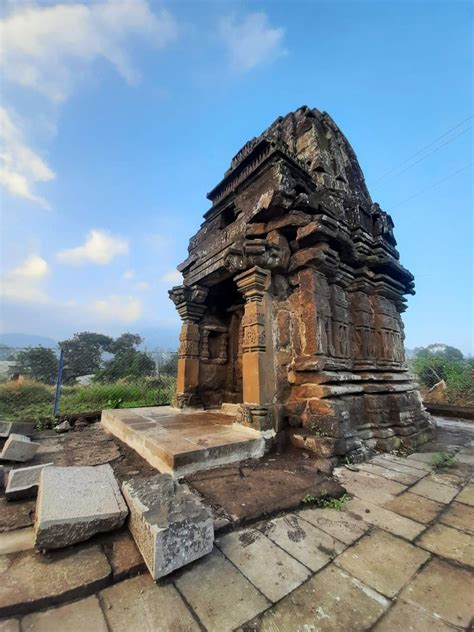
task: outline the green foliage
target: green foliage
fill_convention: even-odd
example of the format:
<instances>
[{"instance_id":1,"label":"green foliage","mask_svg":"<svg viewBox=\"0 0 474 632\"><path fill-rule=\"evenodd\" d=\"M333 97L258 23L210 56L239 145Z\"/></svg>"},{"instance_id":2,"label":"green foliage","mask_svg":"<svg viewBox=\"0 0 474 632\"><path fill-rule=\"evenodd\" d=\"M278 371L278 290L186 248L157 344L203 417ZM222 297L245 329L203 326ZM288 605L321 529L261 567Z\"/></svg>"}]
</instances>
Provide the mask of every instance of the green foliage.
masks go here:
<instances>
[{"instance_id":1,"label":"green foliage","mask_svg":"<svg viewBox=\"0 0 474 632\"><path fill-rule=\"evenodd\" d=\"M174 353L169 356L169 358L159 366L160 373L171 376L177 376L178 354Z\"/></svg>"},{"instance_id":2,"label":"green foliage","mask_svg":"<svg viewBox=\"0 0 474 632\"><path fill-rule=\"evenodd\" d=\"M58 357L52 349L40 347L26 349L18 353L16 357L16 364L15 371L23 375L27 376L36 381L48 384L54 384L57 378L58 368Z\"/></svg>"},{"instance_id":3,"label":"green foliage","mask_svg":"<svg viewBox=\"0 0 474 632\"><path fill-rule=\"evenodd\" d=\"M437 469L441 469L454 467L456 465L454 455L444 452L438 452L433 455L432 460L433 466Z\"/></svg>"},{"instance_id":4,"label":"green foliage","mask_svg":"<svg viewBox=\"0 0 474 632\"><path fill-rule=\"evenodd\" d=\"M156 370L155 361L143 352L130 348L120 350L111 360L107 362L104 368L96 373L95 380L103 382L109 382L121 378L136 379L154 374Z\"/></svg>"},{"instance_id":5,"label":"green foliage","mask_svg":"<svg viewBox=\"0 0 474 632\"><path fill-rule=\"evenodd\" d=\"M94 374L101 369L102 363L102 357L104 352L110 352L114 341L108 336L91 332L76 333L71 339L65 340L59 343L64 352L64 383L73 383L77 377L85 375Z\"/></svg>"},{"instance_id":6,"label":"green foliage","mask_svg":"<svg viewBox=\"0 0 474 632\"><path fill-rule=\"evenodd\" d=\"M412 361L411 365L421 385L429 389L441 380L445 381L447 389L447 403L470 405L474 403L474 361L469 358L464 358L461 351L453 347L438 344L417 349L415 357Z\"/></svg>"},{"instance_id":7,"label":"green foliage","mask_svg":"<svg viewBox=\"0 0 474 632\"><path fill-rule=\"evenodd\" d=\"M320 497L313 496L308 494L303 499L303 504L313 504L320 508L327 508L334 509L340 511L344 508L345 504L350 500L350 496L344 494L338 498L329 497L327 492L324 489Z\"/></svg>"}]
</instances>

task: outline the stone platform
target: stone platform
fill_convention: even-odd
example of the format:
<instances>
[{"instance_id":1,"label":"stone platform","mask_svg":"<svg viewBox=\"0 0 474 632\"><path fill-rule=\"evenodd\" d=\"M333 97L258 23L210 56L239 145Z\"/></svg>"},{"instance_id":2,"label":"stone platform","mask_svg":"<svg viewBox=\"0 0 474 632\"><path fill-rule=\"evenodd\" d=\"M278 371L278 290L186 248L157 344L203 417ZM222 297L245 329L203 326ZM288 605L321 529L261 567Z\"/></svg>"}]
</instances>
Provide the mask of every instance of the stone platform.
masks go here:
<instances>
[{"instance_id":1,"label":"stone platform","mask_svg":"<svg viewBox=\"0 0 474 632\"><path fill-rule=\"evenodd\" d=\"M184 411L168 406L142 408L103 410L101 420L104 428L137 452L160 472L172 474L176 478L200 471L250 458L257 458L263 455L265 442L255 431L238 428L234 423L234 416L215 411Z\"/></svg>"}]
</instances>

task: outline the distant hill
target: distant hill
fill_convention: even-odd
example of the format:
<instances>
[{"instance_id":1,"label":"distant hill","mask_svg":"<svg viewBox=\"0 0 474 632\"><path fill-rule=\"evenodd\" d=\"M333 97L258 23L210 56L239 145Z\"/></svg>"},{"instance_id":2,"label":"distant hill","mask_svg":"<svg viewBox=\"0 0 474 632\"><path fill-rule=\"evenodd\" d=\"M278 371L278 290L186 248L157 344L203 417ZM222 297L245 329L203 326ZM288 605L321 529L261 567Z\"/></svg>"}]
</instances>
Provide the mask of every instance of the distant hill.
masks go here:
<instances>
[{"instance_id":1,"label":"distant hill","mask_svg":"<svg viewBox=\"0 0 474 632\"><path fill-rule=\"evenodd\" d=\"M177 351L179 342L179 325L178 327L166 329L162 328L149 328L141 329L138 333L143 337L144 341L140 348L145 348L149 351L161 350L164 351Z\"/></svg>"},{"instance_id":2,"label":"distant hill","mask_svg":"<svg viewBox=\"0 0 474 632\"><path fill-rule=\"evenodd\" d=\"M58 342L51 338L32 334L16 333L2 333L0 336L0 344L5 345L11 348L21 348L42 346L43 347L56 349Z\"/></svg>"}]
</instances>

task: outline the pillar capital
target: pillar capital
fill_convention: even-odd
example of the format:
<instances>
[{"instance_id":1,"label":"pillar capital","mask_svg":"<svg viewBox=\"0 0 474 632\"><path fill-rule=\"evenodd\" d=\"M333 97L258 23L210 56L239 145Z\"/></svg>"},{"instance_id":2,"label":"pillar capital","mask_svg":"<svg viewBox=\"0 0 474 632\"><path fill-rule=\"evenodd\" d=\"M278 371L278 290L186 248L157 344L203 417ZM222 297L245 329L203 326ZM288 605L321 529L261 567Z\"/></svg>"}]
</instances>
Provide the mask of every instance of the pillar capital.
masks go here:
<instances>
[{"instance_id":1,"label":"pillar capital","mask_svg":"<svg viewBox=\"0 0 474 632\"><path fill-rule=\"evenodd\" d=\"M256 266L239 274L234 278L238 289L244 297L247 303L256 302L258 303L262 302L265 293L268 289L271 275L270 271Z\"/></svg>"},{"instance_id":2,"label":"pillar capital","mask_svg":"<svg viewBox=\"0 0 474 632\"><path fill-rule=\"evenodd\" d=\"M185 322L196 323L200 320L207 307L203 304L208 294L208 288L196 284L191 286L176 286L169 290L169 296L175 305L181 319Z\"/></svg>"}]
</instances>

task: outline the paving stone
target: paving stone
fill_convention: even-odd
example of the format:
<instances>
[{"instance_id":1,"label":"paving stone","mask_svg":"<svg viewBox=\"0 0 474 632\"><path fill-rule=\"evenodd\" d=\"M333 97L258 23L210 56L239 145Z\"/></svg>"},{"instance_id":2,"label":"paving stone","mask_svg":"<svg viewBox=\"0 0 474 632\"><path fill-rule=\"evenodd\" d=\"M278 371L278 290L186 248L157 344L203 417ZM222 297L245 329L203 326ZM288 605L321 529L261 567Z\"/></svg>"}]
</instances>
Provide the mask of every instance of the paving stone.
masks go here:
<instances>
[{"instance_id":1,"label":"paving stone","mask_svg":"<svg viewBox=\"0 0 474 632\"><path fill-rule=\"evenodd\" d=\"M261 632L306 632L340 632L344 630L352 632L361 632L369 629L391 604L387 599L341 569L331 564L315 575L291 594L270 609L256 622L255 629Z\"/></svg>"},{"instance_id":2,"label":"paving stone","mask_svg":"<svg viewBox=\"0 0 474 632\"><path fill-rule=\"evenodd\" d=\"M425 528L425 526L378 505L357 499L353 499L347 503L346 508L347 510L367 523L378 527L409 540L414 540Z\"/></svg>"},{"instance_id":3,"label":"paving stone","mask_svg":"<svg viewBox=\"0 0 474 632\"><path fill-rule=\"evenodd\" d=\"M96 534L121 527L128 513L127 508L110 465L107 464L95 467L48 467L42 471L38 495L35 525L36 540L35 544L38 549L51 549L64 547L87 539Z\"/></svg>"},{"instance_id":4,"label":"paving stone","mask_svg":"<svg viewBox=\"0 0 474 632\"><path fill-rule=\"evenodd\" d=\"M31 549L34 547L34 531L32 527L28 527L26 528L20 529L3 533L0 533L0 555L5 555L19 552Z\"/></svg>"},{"instance_id":5,"label":"paving stone","mask_svg":"<svg viewBox=\"0 0 474 632\"><path fill-rule=\"evenodd\" d=\"M99 595L103 608L110 632L149 632L163 630L177 632L198 632L200 628L175 587L170 583L163 582L156 584L148 574L126 580L104 590Z\"/></svg>"},{"instance_id":6,"label":"paving stone","mask_svg":"<svg viewBox=\"0 0 474 632\"><path fill-rule=\"evenodd\" d=\"M451 527L440 524L436 524L425 532L417 543L420 546L440 556L454 560L461 564L468 565L474 567L474 536L465 533Z\"/></svg>"},{"instance_id":7,"label":"paving stone","mask_svg":"<svg viewBox=\"0 0 474 632\"><path fill-rule=\"evenodd\" d=\"M13 422L0 421L0 437L6 438L13 433L28 436L34 432L34 423L26 422L13 421Z\"/></svg>"},{"instance_id":8,"label":"paving stone","mask_svg":"<svg viewBox=\"0 0 474 632\"><path fill-rule=\"evenodd\" d=\"M35 504L34 500L8 502L5 498L0 498L0 533L14 530L32 525L34 521Z\"/></svg>"},{"instance_id":9,"label":"paving stone","mask_svg":"<svg viewBox=\"0 0 474 632\"><path fill-rule=\"evenodd\" d=\"M426 612L412 604L398 600L395 603L375 626L372 632L453 632L453 628L440 620L432 617Z\"/></svg>"},{"instance_id":10,"label":"paving stone","mask_svg":"<svg viewBox=\"0 0 474 632\"><path fill-rule=\"evenodd\" d=\"M96 545L83 547L75 547L63 552L57 552L46 555L34 552L1 557L0 572L0 616L7 616L34 611L55 604L87 595L106 586L110 582L111 570L107 560L100 547Z\"/></svg>"},{"instance_id":11,"label":"paving stone","mask_svg":"<svg viewBox=\"0 0 474 632\"><path fill-rule=\"evenodd\" d=\"M267 537L313 571L319 570L345 549L346 545L331 536L303 519L301 515L289 514L286 516L265 522L260 529Z\"/></svg>"},{"instance_id":12,"label":"paving stone","mask_svg":"<svg viewBox=\"0 0 474 632\"><path fill-rule=\"evenodd\" d=\"M22 620L22 632L77 632L81 630L89 632L109 632L107 626L106 621L98 600L96 596L92 596L85 599L73 603L50 609L45 612L39 612L25 616Z\"/></svg>"},{"instance_id":13,"label":"paving stone","mask_svg":"<svg viewBox=\"0 0 474 632\"><path fill-rule=\"evenodd\" d=\"M474 577L472 573L442 560L432 559L405 588L399 597L400 600L407 601L438 617L451 624L465 628L469 625L474 612Z\"/></svg>"},{"instance_id":14,"label":"paving stone","mask_svg":"<svg viewBox=\"0 0 474 632\"><path fill-rule=\"evenodd\" d=\"M426 478L418 482L417 484L410 488L410 492L417 494L421 496L441 503L448 504L455 497L459 490L454 487L438 483Z\"/></svg>"},{"instance_id":15,"label":"paving stone","mask_svg":"<svg viewBox=\"0 0 474 632\"><path fill-rule=\"evenodd\" d=\"M445 506L422 496L409 492L406 492L394 498L384 505L384 507L398 514L419 522L425 524L432 521Z\"/></svg>"},{"instance_id":16,"label":"paving stone","mask_svg":"<svg viewBox=\"0 0 474 632\"><path fill-rule=\"evenodd\" d=\"M119 581L137 574L146 570L146 565L131 535L128 531L123 531L107 536L103 544L106 555L112 568L113 578L114 582Z\"/></svg>"},{"instance_id":17,"label":"paving stone","mask_svg":"<svg viewBox=\"0 0 474 632\"><path fill-rule=\"evenodd\" d=\"M402 472L409 473L415 475L417 471L422 474L431 472L433 468L430 464L419 461L399 457L389 454L381 454L372 458L370 462L373 463Z\"/></svg>"},{"instance_id":18,"label":"paving stone","mask_svg":"<svg viewBox=\"0 0 474 632\"><path fill-rule=\"evenodd\" d=\"M362 471L357 472L353 472L345 468L338 468L333 472L336 477L347 490L350 493L362 499L367 500L376 504L383 504L387 502L395 496L406 490L406 486L400 484L394 481Z\"/></svg>"},{"instance_id":19,"label":"paving stone","mask_svg":"<svg viewBox=\"0 0 474 632\"><path fill-rule=\"evenodd\" d=\"M474 506L474 484L467 484L462 490L456 497L456 501L459 502L470 505L470 506Z\"/></svg>"},{"instance_id":20,"label":"paving stone","mask_svg":"<svg viewBox=\"0 0 474 632\"><path fill-rule=\"evenodd\" d=\"M419 452L411 454L406 458L411 461L413 461L414 460L418 462L422 462L431 465L433 465L433 460L436 454L439 454L436 452L429 452L417 453Z\"/></svg>"},{"instance_id":21,"label":"paving stone","mask_svg":"<svg viewBox=\"0 0 474 632\"><path fill-rule=\"evenodd\" d=\"M10 618L12 619L7 619L0 621L0 632L20 632L20 623L18 619Z\"/></svg>"},{"instance_id":22,"label":"paving stone","mask_svg":"<svg viewBox=\"0 0 474 632\"><path fill-rule=\"evenodd\" d=\"M276 545L257 529L248 529L224 535L216 540L216 544L225 555L267 598L274 602L280 599L293 590L309 577L310 572L296 560Z\"/></svg>"},{"instance_id":23,"label":"paving stone","mask_svg":"<svg viewBox=\"0 0 474 632\"><path fill-rule=\"evenodd\" d=\"M421 477L418 473L416 475L408 473L399 472L395 470L379 465L371 463L356 464L360 471L364 471L370 473L386 478L407 486L411 485L418 481Z\"/></svg>"},{"instance_id":24,"label":"paving stone","mask_svg":"<svg viewBox=\"0 0 474 632\"><path fill-rule=\"evenodd\" d=\"M453 502L440 518L440 522L454 528L474 533L474 507L461 503Z\"/></svg>"},{"instance_id":25,"label":"paving stone","mask_svg":"<svg viewBox=\"0 0 474 632\"><path fill-rule=\"evenodd\" d=\"M355 545L344 552L335 560L335 564L347 571L372 588L388 597L394 597L425 561L429 558L428 554L403 540L381 530L377 530L358 541Z\"/></svg>"},{"instance_id":26,"label":"paving stone","mask_svg":"<svg viewBox=\"0 0 474 632\"><path fill-rule=\"evenodd\" d=\"M471 454L466 453L462 451L456 455L455 459L457 462L469 465L474 465L474 456Z\"/></svg>"},{"instance_id":27,"label":"paving stone","mask_svg":"<svg viewBox=\"0 0 474 632\"><path fill-rule=\"evenodd\" d=\"M32 459L38 450L40 445L39 443L33 442L26 436L14 433L11 433L6 441L0 454L0 459L5 460L19 462L24 462Z\"/></svg>"},{"instance_id":28,"label":"paving stone","mask_svg":"<svg viewBox=\"0 0 474 632\"><path fill-rule=\"evenodd\" d=\"M469 468L466 468L457 466L457 467L447 470L436 470L428 475L427 479L435 482L460 488L469 480Z\"/></svg>"},{"instance_id":29,"label":"paving stone","mask_svg":"<svg viewBox=\"0 0 474 632\"><path fill-rule=\"evenodd\" d=\"M212 511L202 501L185 486L174 481L170 475L160 474L147 479L135 479L123 483L123 492L130 511L129 528L154 580L160 578L185 565L211 552L213 547L214 536Z\"/></svg>"},{"instance_id":30,"label":"paving stone","mask_svg":"<svg viewBox=\"0 0 474 632\"><path fill-rule=\"evenodd\" d=\"M39 481L42 470L46 467L53 465L53 463L47 463L29 467L13 469L9 472L5 493L7 500L16 500L24 498L33 498L37 496Z\"/></svg>"},{"instance_id":31,"label":"paving stone","mask_svg":"<svg viewBox=\"0 0 474 632\"><path fill-rule=\"evenodd\" d=\"M271 604L235 567L219 550L215 549L211 554L195 563L192 567L183 570L179 577L174 582L186 601L193 609L206 630L210 632L224 632L232 630L253 618L267 608Z\"/></svg>"},{"instance_id":32,"label":"paving stone","mask_svg":"<svg viewBox=\"0 0 474 632\"><path fill-rule=\"evenodd\" d=\"M313 509L305 509L298 513L302 518L347 545L351 544L358 539L369 529L369 525L364 522L359 516L352 515L346 511L339 511L332 509L324 509L317 508Z\"/></svg>"}]
</instances>

